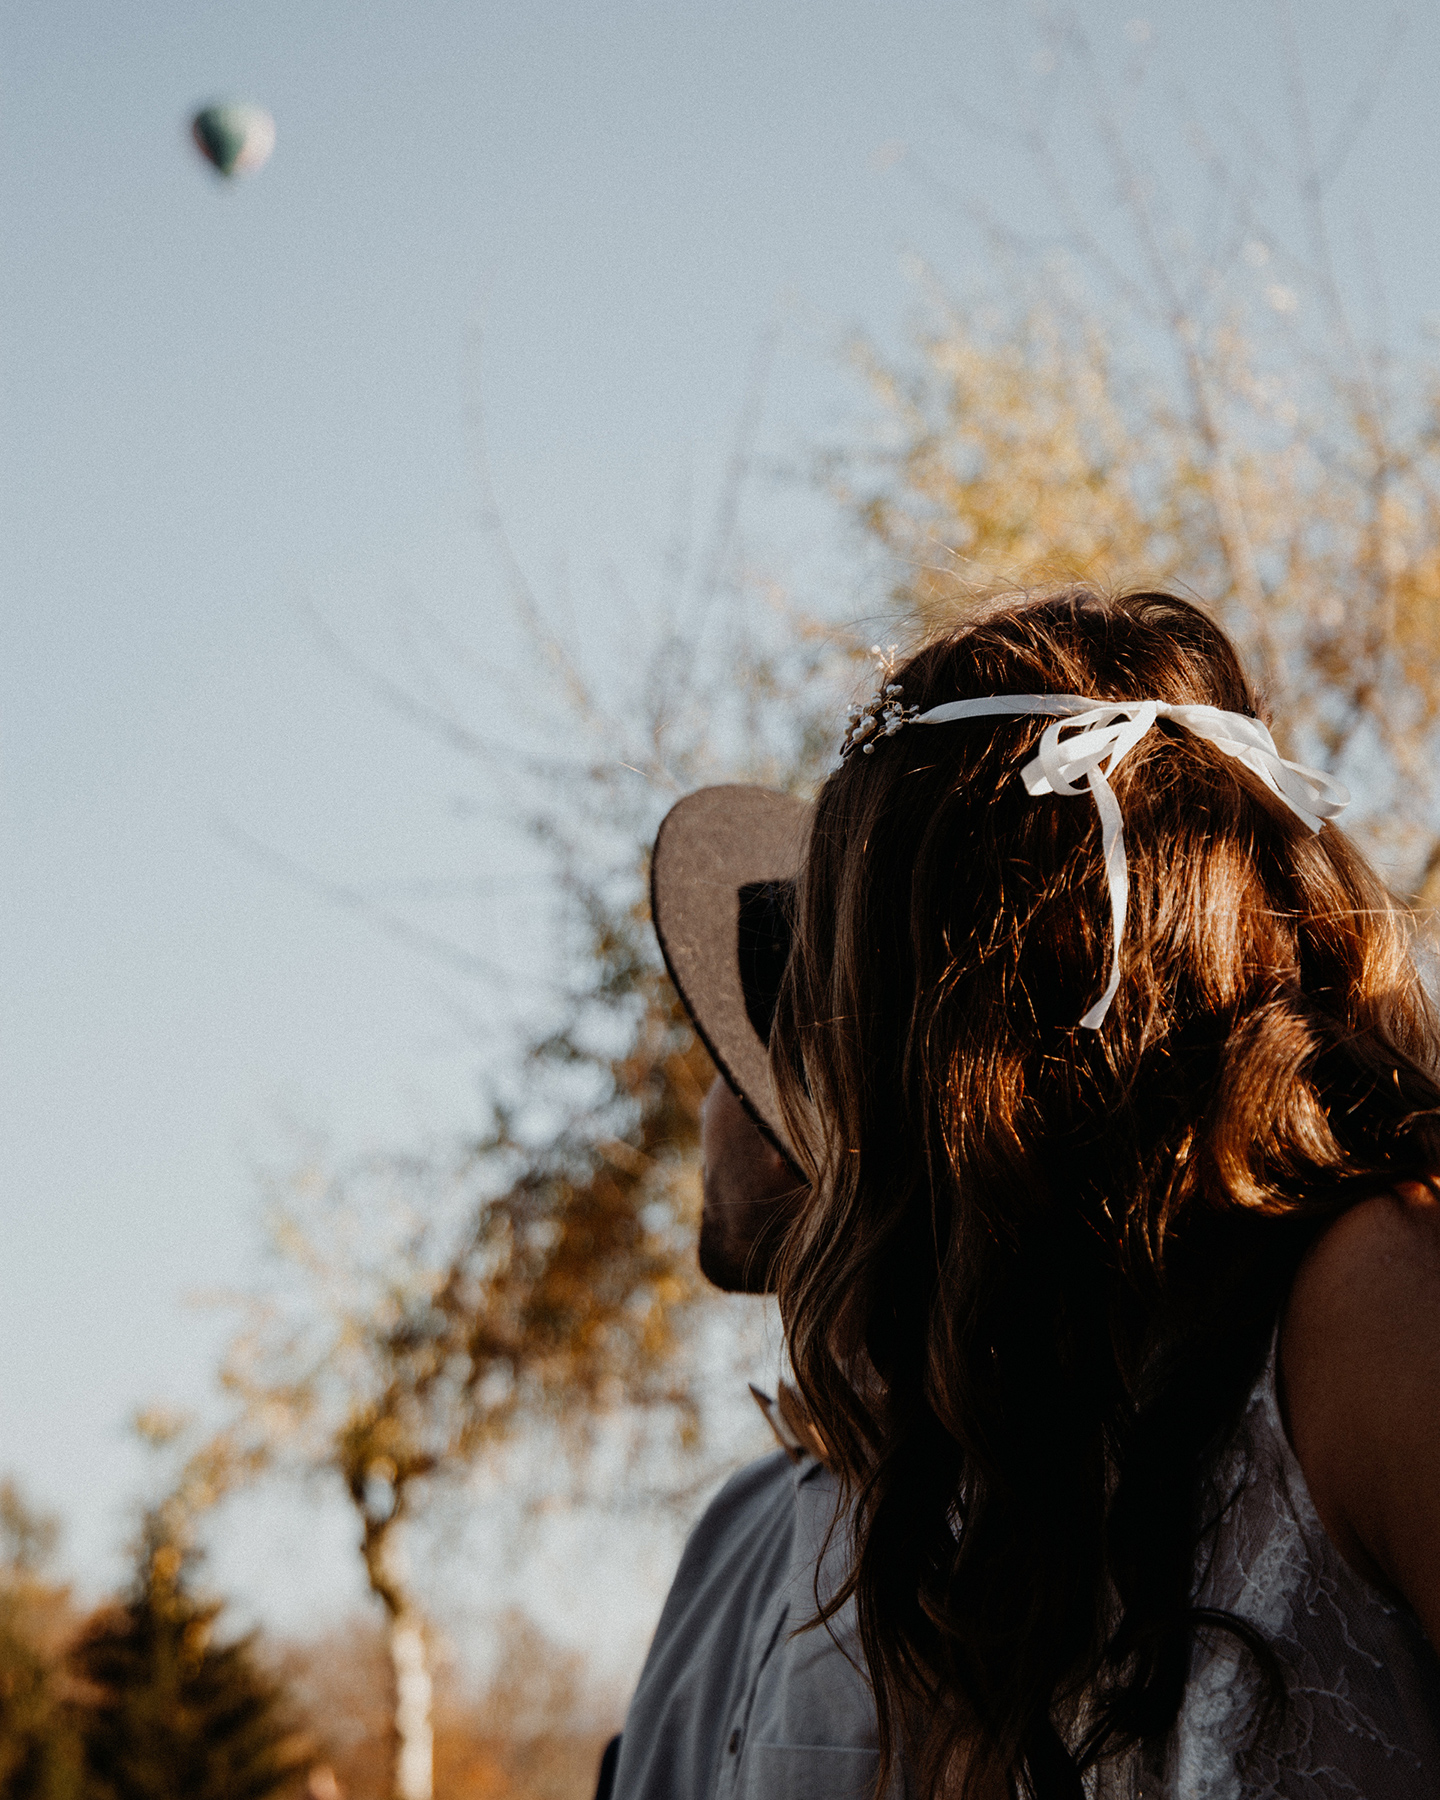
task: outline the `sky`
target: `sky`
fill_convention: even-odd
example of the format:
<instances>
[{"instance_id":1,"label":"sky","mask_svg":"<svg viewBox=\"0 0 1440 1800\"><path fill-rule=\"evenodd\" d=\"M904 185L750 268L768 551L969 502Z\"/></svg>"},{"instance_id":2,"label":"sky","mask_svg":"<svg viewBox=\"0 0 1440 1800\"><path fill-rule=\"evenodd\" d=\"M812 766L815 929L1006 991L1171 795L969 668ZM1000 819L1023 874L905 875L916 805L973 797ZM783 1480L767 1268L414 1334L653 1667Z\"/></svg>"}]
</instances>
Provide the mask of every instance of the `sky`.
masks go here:
<instances>
[{"instance_id":1,"label":"sky","mask_svg":"<svg viewBox=\"0 0 1440 1800\"><path fill-rule=\"evenodd\" d=\"M540 600L601 670L624 665L680 519L702 538L763 345L774 344L740 534L747 563L793 585L835 584L842 609L876 606L853 542L810 476L820 451L860 440L868 406L842 354L858 331L902 356L921 304L920 263L965 295L994 277L969 199L1043 243L1056 215L1017 138L1027 119L1047 120L1088 217L1120 246L1118 197L1093 141L1097 89L1038 10L1010 0L676 4L358 0L8 4L0 15L0 1460L67 1523L67 1566L91 1593L117 1578L135 1499L150 1477L126 1423L142 1402L204 1406L227 1319L196 1297L263 1282L259 1171L284 1164L299 1134L322 1134L337 1156L443 1140L474 1126L495 1045L524 1023L547 955L545 900L499 783L379 704L349 657L404 674L422 617L463 643L451 689L474 718L524 717L528 697L503 678L519 642L485 492ZM1183 231L1203 223L1207 196L1189 119L1277 186L1287 112L1281 11L1249 1L1088 3L1074 14ZM1415 9L1335 192L1338 258L1404 345L1440 308L1435 216L1440 13ZM241 1606L289 1630L355 1603L358 1580L342 1511L304 1495L266 1502L221 1570ZM1337 129L1387 39L1383 10L1315 0L1292 9L1307 95L1321 134ZM273 161L246 182L220 183L187 144L189 113L214 97L260 101L278 121ZM507 975L491 987L461 978L316 889L316 880L442 916Z\"/></svg>"}]
</instances>

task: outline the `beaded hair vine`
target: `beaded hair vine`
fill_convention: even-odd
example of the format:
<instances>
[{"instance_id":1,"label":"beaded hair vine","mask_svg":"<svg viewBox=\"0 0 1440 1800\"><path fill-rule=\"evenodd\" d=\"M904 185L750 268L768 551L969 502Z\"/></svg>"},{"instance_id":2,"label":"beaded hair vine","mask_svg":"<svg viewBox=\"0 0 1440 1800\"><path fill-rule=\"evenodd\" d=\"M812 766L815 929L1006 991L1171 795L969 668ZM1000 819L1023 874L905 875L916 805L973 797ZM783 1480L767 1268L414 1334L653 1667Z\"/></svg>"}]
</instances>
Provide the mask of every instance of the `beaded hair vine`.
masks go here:
<instances>
[{"instance_id":1,"label":"beaded hair vine","mask_svg":"<svg viewBox=\"0 0 1440 1800\"><path fill-rule=\"evenodd\" d=\"M883 652L878 645L871 648L878 664L879 686L873 698L862 706L852 707L848 715L847 728L839 753L842 760L858 747L866 754L872 754L880 738L893 736L919 714L918 706L904 707L902 686L889 681L888 677L893 670L895 651Z\"/></svg>"}]
</instances>

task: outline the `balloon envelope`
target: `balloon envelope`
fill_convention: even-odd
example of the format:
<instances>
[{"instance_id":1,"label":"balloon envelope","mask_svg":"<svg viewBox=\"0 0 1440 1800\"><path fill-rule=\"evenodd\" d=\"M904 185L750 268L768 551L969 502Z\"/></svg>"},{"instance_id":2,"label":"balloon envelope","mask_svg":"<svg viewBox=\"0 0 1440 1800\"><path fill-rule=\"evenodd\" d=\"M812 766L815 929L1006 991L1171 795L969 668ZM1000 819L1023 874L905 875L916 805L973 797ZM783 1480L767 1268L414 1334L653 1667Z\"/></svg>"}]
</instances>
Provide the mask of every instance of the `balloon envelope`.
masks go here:
<instances>
[{"instance_id":1,"label":"balloon envelope","mask_svg":"<svg viewBox=\"0 0 1440 1800\"><path fill-rule=\"evenodd\" d=\"M202 108L192 119L191 132L197 148L221 175L228 177L258 170L268 159L274 147L276 134L273 118L264 108L245 103L217 103Z\"/></svg>"}]
</instances>

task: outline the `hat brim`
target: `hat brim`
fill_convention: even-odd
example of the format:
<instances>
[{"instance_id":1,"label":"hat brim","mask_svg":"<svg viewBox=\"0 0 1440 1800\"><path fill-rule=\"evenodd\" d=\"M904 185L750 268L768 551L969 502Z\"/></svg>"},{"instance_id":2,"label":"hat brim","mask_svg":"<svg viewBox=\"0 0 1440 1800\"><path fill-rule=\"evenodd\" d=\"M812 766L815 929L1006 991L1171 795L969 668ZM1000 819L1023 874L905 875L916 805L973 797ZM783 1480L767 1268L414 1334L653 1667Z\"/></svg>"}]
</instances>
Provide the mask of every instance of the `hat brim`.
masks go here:
<instances>
[{"instance_id":1,"label":"hat brim","mask_svg":"<svg viewBox=\"0 0 1440 1800\"><path fill-rule=\"evenodd\" d=\"M767 1041L755 1024L756 999L753 974L748 998L741 958L741 897L767 885L791 882L802 866L811 808L793 796L753 786L725 785L702 789L680 800L666 816L657 835L651 869L651 912L666 967L697 1031L717 1067L762 1131L793 1165L795 1158L784 1129L770 1071Z\"/></svg>"}]
</instances>

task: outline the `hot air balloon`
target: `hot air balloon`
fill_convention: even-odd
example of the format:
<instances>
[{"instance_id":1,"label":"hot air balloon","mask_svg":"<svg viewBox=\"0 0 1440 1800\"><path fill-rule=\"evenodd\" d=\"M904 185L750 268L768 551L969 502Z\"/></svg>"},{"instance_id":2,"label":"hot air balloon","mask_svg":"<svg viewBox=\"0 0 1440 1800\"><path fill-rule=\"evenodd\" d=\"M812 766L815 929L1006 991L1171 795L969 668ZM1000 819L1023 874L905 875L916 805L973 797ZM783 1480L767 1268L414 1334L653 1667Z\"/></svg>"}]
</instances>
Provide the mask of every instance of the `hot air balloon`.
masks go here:
<instances>
[{"instance_id":1,"label":"hot air balloon","mask_svg":"<svg viewBox=\"0 0 1440 1800\"><path fill-rule=\"evenodd\" d=\"M200 152L222 176L227 178L256 171L267 161L274 147L276 134L273 118L265 109L252 104L227 102L208 105L195 114L191 126L193 139Z\"/></svg>"}]
</instances>

